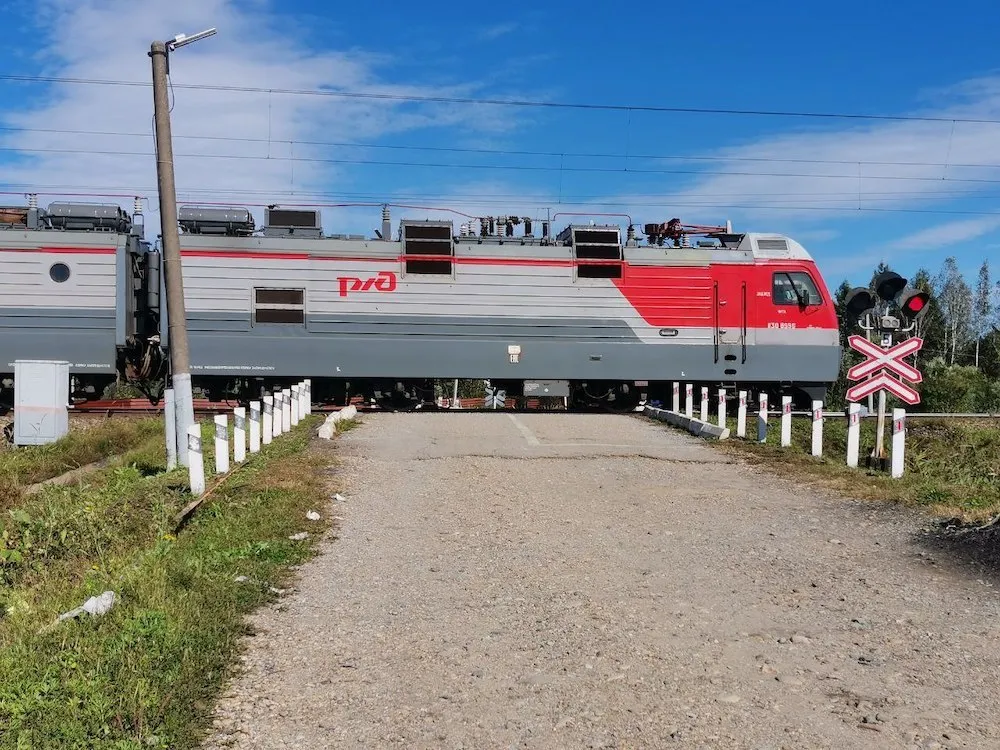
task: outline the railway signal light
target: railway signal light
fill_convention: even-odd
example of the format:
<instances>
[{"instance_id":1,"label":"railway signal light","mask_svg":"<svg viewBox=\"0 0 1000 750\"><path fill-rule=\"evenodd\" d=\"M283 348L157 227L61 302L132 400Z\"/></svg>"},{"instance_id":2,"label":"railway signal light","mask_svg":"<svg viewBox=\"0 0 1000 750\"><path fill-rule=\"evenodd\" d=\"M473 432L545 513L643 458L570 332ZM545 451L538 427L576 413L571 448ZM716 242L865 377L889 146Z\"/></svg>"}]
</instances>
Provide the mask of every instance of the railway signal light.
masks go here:
<instances>
[{"instance_id":1,"label":"railway signal light","mask_svg":"<svg viewBox=\"0 0 1000 750\"><path fill-rule=\"evenodd\" d=\"M899 294L896 301L903 314L909 321L914 322L921 319L926 313L929 306L929 294L925 292L909 287L905 287Z\"/></svg>"},{"instance_id":2,"label":"railway signal light","mask_svg":"<svg viewBox=\"0 0 1000 750\"><path fill-rule=\"evenodd\" d=\"M903 291L907 284L907 280L896 273L892 271L886 271L877 275L873 281L873 286L877 295L883 300L887 302L894 301L899 294Z\"/></svg>"},{"instance_id":3,"label":"railway signal light","mask_svg":"<svg viewBox=\"0 0 1000 750\"><path fill-rule=\"evenodd\" d=\"M848 293L843 303L846 313L855 318L861 317L866 312L874 308L877 302L875 295L869 289L862 287L856 287Z\"/></svg>"}]
</instances>

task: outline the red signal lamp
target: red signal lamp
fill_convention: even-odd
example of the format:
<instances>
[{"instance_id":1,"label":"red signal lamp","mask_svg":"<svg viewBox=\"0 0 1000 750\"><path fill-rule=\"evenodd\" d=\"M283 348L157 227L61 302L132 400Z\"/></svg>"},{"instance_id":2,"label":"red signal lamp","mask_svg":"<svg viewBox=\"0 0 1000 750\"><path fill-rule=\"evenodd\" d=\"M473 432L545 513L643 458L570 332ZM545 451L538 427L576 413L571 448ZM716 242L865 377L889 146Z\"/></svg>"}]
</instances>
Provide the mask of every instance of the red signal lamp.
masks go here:
<instances>
[{"instance_id":1,"label":"red signal lamp","mask_svg":"<svg viewBox=\"0 0 1000 750\"><path fill-rule=\"evenodd\" d=\"M929 295L925 292L907 287L900 292L898 299L898 304L904 316L912 321L918 320L926 313L929 301Z\"/></svg>"}]
</instances>

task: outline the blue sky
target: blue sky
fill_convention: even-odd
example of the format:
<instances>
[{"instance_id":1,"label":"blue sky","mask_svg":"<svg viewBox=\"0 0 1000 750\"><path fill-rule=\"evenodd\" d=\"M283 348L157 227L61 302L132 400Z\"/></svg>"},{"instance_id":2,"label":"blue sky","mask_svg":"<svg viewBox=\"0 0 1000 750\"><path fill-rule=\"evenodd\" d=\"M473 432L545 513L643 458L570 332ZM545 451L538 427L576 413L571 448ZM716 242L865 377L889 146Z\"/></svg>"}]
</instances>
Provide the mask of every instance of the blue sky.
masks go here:
<instances>
[{"instance_id":1,"label":"blue sky","mask_svg":"<svg viewBox=\"0 0 1000 750\"><path fill-rule=\"evenodd\" d=\"M176 53L172 66L178 194L182 201L270 204L389 201L481 213L542 216L561 211L626 213L638 224L679 217L687 223L732 223L740 230L788 233L813 252L829 284L867 281L873 266L883 259L905 274L923 265L936 273L946 255L955 255L970 281L984 258L1000 258L1000 123L967 123L957 119L1000 119L1000 68L993 53L1000 9L994 2L957 0L946 7L915 0L902 12L867 1L820 5L799 2L663 4L551 3L462 4L462 13L446 2L337 4L306 0L175 0L171 3L79 0L9 3L0 2L9 29L0 56L0 74L148 82L150 39L217 26L220 34ZM148 198L148 222L157 223L149 88L0 81L0 191L39 190L43 203L67 193L139 194ZM468 105L188 89L186 84L694 108L943 116L944 123ZM378 208L325 206L325 230L369 233L379 223ZM396 208L394 218L444 213Z\"/></svg>"}]
</instances>

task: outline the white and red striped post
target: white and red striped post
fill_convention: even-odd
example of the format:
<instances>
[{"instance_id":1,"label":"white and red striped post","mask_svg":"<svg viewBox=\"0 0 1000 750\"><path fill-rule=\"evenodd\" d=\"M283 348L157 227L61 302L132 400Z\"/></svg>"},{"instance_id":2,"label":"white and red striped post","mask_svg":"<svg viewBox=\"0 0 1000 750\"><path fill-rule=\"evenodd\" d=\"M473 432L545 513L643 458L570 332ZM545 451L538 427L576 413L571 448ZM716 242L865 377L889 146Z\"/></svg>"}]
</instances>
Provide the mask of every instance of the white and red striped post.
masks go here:
<instances>
[{"instance_id":1,"label":"white and red striped post","mask_svg":"<svg viewBox=\"0 0 1000 750\"><path fill-rule=\"evenodd\" d=\"M819 400L813 400L812 405L812 456L817 457L822 457L823 429L823 422L824 422L822 406L823 402Z\"/></svg>"},{"instance_id":2,"label":"white and red striped post","mask_svg":"<svg viewBox=\"0 0 1000 750\"><path fill-rule=\"evenodd\" d=\"M273 429L273 438L280 437L283 431L284 396L282 389L274 389L274 396Z\"/></svg>"},{"instance_id":3,"label":"white and red striped post","mask_svg":"<svg viewBox=\"0 0 1000 750\"><path fill-rule=\"evenodd\" d=\"M282 424L281 429L282 433L288 433L291 429L291 388L282 389Z\"/></svg>"},{"instance_id":4,"label":"white and red striped post","mask_svg":"<svg viewBox=\"0 0 1000 750\"><path fill-rule=\"evenodd\" d=\"M301 403L300 398L299 386L297 384L290 387L290 426L298 426L300 415L300 407Z\"/></svg>"},{"instance_id":5,"label":"white and red striped post","mask_svg":"<svg viewBox=\"0 0 1000 750\"><path fill-rule=\"evenodd\" d=\"M791 444L791 434L792 400L791 396L782 396L781 436L781 447L789 447Z\"/></svg>"},{"instance_id":6,"label":"white and red striped post","mask_svg":"<svg viewBox=\"0 0 1000 750\"><path fill-rule=\"evenodd\" d=\"M246 457L246 411L244 407L234 407L234 414L233 451L233 458L235 463L242 463Z\"/></svg>"},{"instance_id":7,"label":"white and red striped post","mask_svg":"<svg viewBox=\"0 0 1000 750\"><path fill-rule=\"evenodd\" d=\"M759 398L758 427L758 442L765 443L767 435L768 407L768 398L766 393L760 393Z\"/></svg>"},{"instance_id":8,"label":"white and red striped post","mask_svg":"<svg viewBox=\"0 0 1000 750\"><path fill-rule=\"evenodd\" d=\"M739 391L739 400L737 422L737 436L741 438L746 438L747 407L747 401L748 391Z\"/></svg>"},{"instance_id":9,"label":"white and red striped post","mask_svg":"<svg viewBox=\"0 0 1000 750\"><path fill-rule=\"evenodd\" d=\"M281 435L282 413L282 393L280 389L275 389L273 393L272 434L272 438L275 439Z\"/></svg>"},{"instance_id":10,"label":"white and red striped post","mask_svg":"<svg viewBox=\"0 0 1000 750\"><path fill-rule=\"evenodd\" d=\"M273 437L274 407L274 398L271 394L263 397L262 432L262 441L264 445L271 444Z\"/></svg>"},{"instance_id":11,"label":"white and red striped post","mask_svg":"<svg viewBox=\"0 0 1000 750\"><path fill-rule=\"evenodd\" d=\"M708 422L709 400L709 388L704 385L701 389L700 419L700 421L705 422Z\"/></svg>"},{"instance_id":12,"label":"white and red striped post","mask_svg":"<svg viewBox=\"0 0 1000 750\"><path fill-rule=\"evenodd\" d=\"M891 474L892 478L901 478L904 473L905 447L905 410L900 408L893 409L891 467Z\"/></svg>"},{"instance_id":13,"label":"white and red striped post","mask_svg":"<svg viewBox=\"0 0 1000 750\"><path fill-rule=\"evenodd\" d=\"M676 413L680 413L680 384L677 382L673 382L672 387L672 411Z\"/></svg>"},{"instance_id":14,"label":"white and red striped post","mask_svg":"<svg viewBox=\"0 0 1000 750\"><path fill-rule=\"evenodd\" d=\"M726 427L726 391L720 388L718 391L718 425L721 429Z\"/></svg>"},{"instance_id":15,"label":"white and red striped post","mask_svg":"<svg viewBox=\"0 0 1000 750\"><path fill-rule=\"evenodd\" d=\"M860 437L860 404L856 403L849 403L847 409L848 430L847 441L847 453L846 462L849 467L855 468L858 466Z\"/></svg>"},{"instance_id":16,"label":"white and red striped post","mask_svg":"<svg viewBox=\"0 0 1000 750\"><path fill-rule=\"evenodd\" d=\"M215 465L217 474L225 474L229 469L228 418L226 414L214 416L215 428Z\"/></svg>"},{"instance_id":17,"label":"white and red striped post","mask_svg":"<svg viewBox=\"0 0 1000 750\"><path fill-rule=\"evenodd\" d=\"M250 401L249 447L251 454L259 452L261 444L261 401Z\"/></svg>"},{"instance_id":18,"label":"white and red striped post","mask_svg":"<svg viewBox=\"0 0 1000 750\"><path fill-rule=\"evenodd\" d=\"M689 383L685 385L685 415L689 418L693 418L693 385Z\"/></svg>"},{"instance_id":19,"label":"white and red striped post","mask_svg":"<svg viewBox=\"0 0 1000 750\"><path fill-rule=\"evenodd\" d=\"M196 497L203 495L206 489L202 443L202 430L201 423L197 422L187 427L187 445L189 480L191 492Z\"/></svg>"}]
</instances>

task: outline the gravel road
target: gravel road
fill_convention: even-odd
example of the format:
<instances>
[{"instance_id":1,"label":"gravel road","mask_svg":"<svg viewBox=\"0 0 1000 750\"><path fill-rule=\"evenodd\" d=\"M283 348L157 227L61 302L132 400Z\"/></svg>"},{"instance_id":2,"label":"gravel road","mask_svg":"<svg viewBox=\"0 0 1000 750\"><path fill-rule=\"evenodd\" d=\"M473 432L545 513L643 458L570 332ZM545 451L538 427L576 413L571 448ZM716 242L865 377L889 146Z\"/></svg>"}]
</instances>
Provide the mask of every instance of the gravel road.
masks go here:
<instances>
[{"instance_id":1,"label":"gravel road","mask_svg":"<svg viewBox=\"0 0 1000 750\"><path fill-rule=\"evenodd\" d=\"M210 748L847 748L1000 748L1000 609L994 587L968 567L933 555L912 541L921 520L912 514L822 494L750 467L685 434L634 416L539 414L428 413L365 415L363 426L338 438L336 481L345 498L325 511L340 516L340 529L278 607L265 609L252 619L259 633L249 641L244 671L220 701Z\"/></svg>"}]
</instances>

